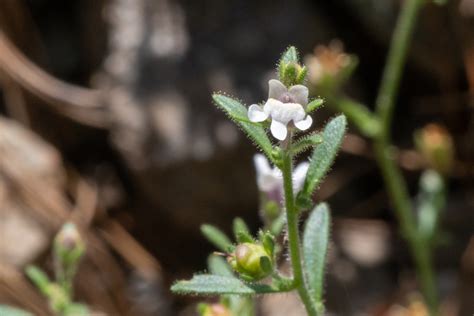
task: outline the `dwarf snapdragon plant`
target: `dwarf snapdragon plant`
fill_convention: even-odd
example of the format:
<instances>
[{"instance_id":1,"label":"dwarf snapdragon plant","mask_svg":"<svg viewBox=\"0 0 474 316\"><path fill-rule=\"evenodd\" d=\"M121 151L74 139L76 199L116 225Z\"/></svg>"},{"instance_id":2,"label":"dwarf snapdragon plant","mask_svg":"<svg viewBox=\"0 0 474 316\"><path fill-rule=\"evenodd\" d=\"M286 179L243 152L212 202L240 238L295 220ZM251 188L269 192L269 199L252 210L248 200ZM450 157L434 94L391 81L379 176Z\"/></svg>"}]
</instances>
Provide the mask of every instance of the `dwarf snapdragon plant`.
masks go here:
<instances>
[{"instance_id":1,"label":"dwarf snapdragon plant","mask_svg":"<svg viewBox=\"0 0 474 316\"><path fill-rule=\"evenodd\" d=\"M209 274L197 274L190 280L176 282L172 287L172 291L179 294L210 295L235 298L253 296L258 294L297 291L309 315L320 315L324 312L323 295L323 283L330 228L330 214L328 205L324 203L314 206L312 200L312 194L320 184L333 162L341 144L346 128L346 118L342 115L331 119L321 132L310 132L303 136L298 136L301 132L310 130L314 122L310 114L324 103L322 99L308 100L309 90L304 84L307 71L306 67L300 63L297 51L294 47L289 47L280 59L277 73L279 78L270 80L268 99L261 104L254 104L247 107L237 100L222 94L214 94L213 98L217 107L224 111L246 134L264 154L255 156L254 161L257 171L257 182L261 197L261 212L265 225L256 238L251 235L243 222L237 219L234 223L235 244L216 227L208 225L202 227L203 233L222 253L227 259L226 265L231 268L225 273L215 273L216 269L211 266ZM289 278L279 271L277 256L289 253L292 274ZM295 156L312 148L311 158L294 168L293 164ZM305 225L304 231L301 237L298 224L301 216L306 210L312 210ZM201 305L200 311L202 315L211 315L212 305ZM286 238L280 238L281 245L276 241L283 230L286 234Z\"/></svg>"}]
</instances>

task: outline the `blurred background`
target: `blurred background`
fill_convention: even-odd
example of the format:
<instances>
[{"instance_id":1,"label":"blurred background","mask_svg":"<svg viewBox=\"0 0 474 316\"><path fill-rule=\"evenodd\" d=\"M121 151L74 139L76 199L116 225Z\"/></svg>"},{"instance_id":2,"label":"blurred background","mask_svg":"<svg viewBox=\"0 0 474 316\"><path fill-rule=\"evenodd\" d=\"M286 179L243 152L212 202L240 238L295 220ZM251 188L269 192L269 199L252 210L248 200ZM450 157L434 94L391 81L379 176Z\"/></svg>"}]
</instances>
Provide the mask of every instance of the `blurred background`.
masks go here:
<instances>
[{"instance_id":1,"label":"blurred background","mask_svg":"<svg viewBox=\"0 0 474 316\"><path fill-rule=\"evenodd\" d=\"M287 46L296 45L303 56L312 54L315 47L339 39L346 51L359 57L359 66L345 86L346 93L370 105L374 103L391 35L402 0L272 1L74 0L2 0L0 10L0 303L18 306L39 315L50 315L46 301L22 273L25 266L33 262L51 273L50 243L60 226L69 219L79 224L87 242L87 254L79 269L75 287L78 300L107 315L194 315L197 298L172 296L168 288L176 278L189 278L193 271L205 271L207 254L215 249L200 235L199 226L208 222L230 232L233 217L242 216L255 232L261 224L258 212L258 193L252 159L255 149L242 133L212 105L211 92L222 91L239 98L247 105L266 99L268 79L274 78L276 61ZM455 150L455 163L447 178L448 196L441 222L443 237L434 259L444 315L473 315L474 303L474 0L453 0L442 6L427 4L418 21L400 89L393 127L393 140L400 148L399 162L414 197L424 165L414 147L413 132L429 123L442 124L452 137ZM351 127L332 171L314 198L331 204L334 219L327 287L327 309L334 315L425 315L417 312L417 295L412 263L406 243L402 240L368 141ZM301 307L290 294L283 299L259 298L259 310L262 315L298 315ZM314 126L321 127L335 112L328 106L316 113Z\"/></svg>"}]
</instances>

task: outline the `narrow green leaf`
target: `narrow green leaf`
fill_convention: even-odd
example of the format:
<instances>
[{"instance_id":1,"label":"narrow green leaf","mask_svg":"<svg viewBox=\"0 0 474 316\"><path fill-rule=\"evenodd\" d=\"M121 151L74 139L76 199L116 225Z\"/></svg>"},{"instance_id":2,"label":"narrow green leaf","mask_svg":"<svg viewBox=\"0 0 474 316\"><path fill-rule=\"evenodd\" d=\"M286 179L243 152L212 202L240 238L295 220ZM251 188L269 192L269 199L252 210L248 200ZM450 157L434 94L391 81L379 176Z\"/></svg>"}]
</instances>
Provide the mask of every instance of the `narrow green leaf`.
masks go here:
<instances>
[{"instance_id":1,"label":"narrow green leaf","mask_svg":"<svg viewBox=\"0 0 474 316\"><path fill-rule=\"evenodd\" d=\"M207 224L203 224L205 225L201 225L201 231L206 238L217 248L222 251L227 252L232 247L232 243L228 237L221 230L214 226Z\"/></svg>"},{"instance_id":2,"label":"narrow green leaf","mask_svg":"<svg viewBox=\"0 0 474 316\"><path fill-rule=\"evenodd\" d=\"M286 221L286 215L287 214L283 213L271 223L270 228L271 233L275 236L278 236L282 232L284 227L285 227Z\"/></svg>"},{"instance_id":3,"label":"narrow green leaf","mask_svg":"<svg viewBox=\"0 0 474 316\"><path fill-rule=\"evenodd\" d=\"M314 133L304 136L297 140L295 142L292 146L291 149L293 155L297 155L323 142L323 138L321 134L319 133Z\"/></svg>"},{"instance_id":4,"label":"narrow green leaf","mask_svg":"<svg viewBox=\"0 0 474 316\"><path fill-rule=\"evenodd\" d=\"M306 113L310 114L311 113L321 107L324 103L324 99L318 98L317 98L312 101L306 106Z\"/></svg>"},{"instance_id":5,"label":"narrow green leaf","mask_svg":"<svg viewBox=\"0 0 474 316\"><path fill-rule=\"evenodd\" d=\"M25 271L27 275L30 279L41 292L45 295L49 294L48 293L49 286L51 282L48 277L41 269L36 266L32 265L28 265L30 266L27 266Z\"/></svg>"},{"instance_id":6,"label":"narrow green leaf","mask_svg":"<svg viewBox=\"0 0 474 316\"><path fill-rule=\"evenodd\" d=\"M260 241L261 241L264 248L267 252L273 255L274 254L275 246L274 236L268 231L265 232L260 234Z\"/></svg>"},{"instance_id":7,"label":"narrow green leaf","mask_svg":"<svg viewBox=\"0 0 474 316\"><path fill-rule=\"evenodd\" d=\"M330 214L328 205L325 203L321 203L313 210L306 224L303 237L303 254L305 270L309 288L312 295L316 302L321 302L323 297L323 284L328 247L330 235Z\"/></svg>"},{"instance_id":8,"label":"narrow green leaf","mask_svg":"<svg viewBox=\"0 0 474 316\"><path fill-rule=\"evenodd\" d=\"M3 316L32 316L34 315L26 311L6 305L0 304L0 315Z\"/></svg>"},{"instance_id":9,"label":"narrow green leaf","mask_svg":"<svg viewBox=\"0 0 474 316\"><path fill-rule=\"evenodd\" d=\"M313 192L326 174L333 163L343 139L345 132L347 123L345 115L340 115L329 122L326 126L323 132L323 142L314 149L305 181L303 187L298 197L299 200L305 200L310 199Z\"/></svg>"},{"instance_id":10,"label":"narrow green leaf","mask_svg":"<svg viewBox=\"0 0 474 316\"><path fill-rule=\"evenodd\" d=\"M208 258L208 268L210 273L214 275L229 276L233 276L233 274L232 270L226 260L221 256L214 255L210 255Z\"/></svg>"},{"instance_id":11,"label":"narrow green leaf","mask_svg":"<svg viewBox=\"0 0 474 316\"><path fill-rule=\"evenodd\" d=\"M224 111L229 117L231 119L237 123L247 135L266 155L273 162L272 153L272 144L267 135L264 128L258 123L249 122L247 116L247 108L238 101L224 95L218 94L214 94L213 99L218 107Z\"/></svg>"},{"instance_id":12,"label":"narrow green leaf","mask_svg":"<svg viewBox=\"0 0 474 316\"><path fill-rule=\"evenodd\" d=\"M233 224L233 230L235 238L239 243L248 242L252 242L253 240L248 227L246 224L241 218L238 217L234 219Z\"/></svg>"},{"instance_id":13,"label":"narrow green leaf","mask_svg":"<svg viewBox=\"0 0 474 316\"><path fill-rule=\"evenodd\" d=\"M343 112L352 123L357 126L361 133L368 137L374 138L379 132L381 128L379 120L377 116L373 113L363 104L357 102L349 98L345 97L329 97L329 101L328 103L335 107L336 110Z\"/></svg>"},{"instance_id":14,"label":"narrow green leaf","mask_svg":"<svg viewBox=\"0 0 474 316\"><path fill-rule=\"evenodd\" d=\"M253 295L258 294L280 292L280 290L275 287L269 285L253 283L247 283L235 277L204 274L202 275L195 275L191 280L179 281L172 286L171 289L174 293L182 294L219 295L233 294L242 295Z\"/></svg>"}]
</instances>

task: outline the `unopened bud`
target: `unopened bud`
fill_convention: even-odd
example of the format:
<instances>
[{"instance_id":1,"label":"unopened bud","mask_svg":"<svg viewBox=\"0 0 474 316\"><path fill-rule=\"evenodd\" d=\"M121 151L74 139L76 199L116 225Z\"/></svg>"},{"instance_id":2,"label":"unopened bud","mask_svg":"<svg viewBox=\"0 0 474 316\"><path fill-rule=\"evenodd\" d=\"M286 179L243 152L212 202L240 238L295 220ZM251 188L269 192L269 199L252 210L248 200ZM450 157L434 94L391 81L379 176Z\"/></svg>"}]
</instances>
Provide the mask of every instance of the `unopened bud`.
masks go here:
<instances>
[{"instance_id":1,"label":"unopened bud","mask_svg":"<svg viewBox=\"0 0 474 316\"><path fill-rule=\"evenodd\" d=\"M228 257L228 260L233 269L240 274L243 278L254 281L259 280L269 275L273 270L273 254L262 245L254 243L242 243L236 247L234 252Z\"/></svg>"},{"instance_id":2,"label":"unopened bud","mask_svg":"<svg viewBox=\"0 0 474 316\"><path fill-rule=\"evenodd\" d=\"M60 231L56 236L54 242L54 249L56 258L64 265L69 265L77 262L81 258L84 253L85 249L85 245L83 240L76 226L72 223L67 223L63 225Z\"/></svg>"},{"instance_id":3,"label":"unopened bud","mask_svg":"<svg viewBox=\"0 0 474 316\"><path fill-rule=\"evenodd\" d=\"M442 126L435 124L429 124L415 133L415 142L418 150L429 165L432 168L442 174L446 174L450 172L452 168L454 160L454 146L452 138L448 131Z\"/></svg>"},{"instance_id":4,"label":"unopened bud","mask_svg":"<svg viewBox=\"0 0 474 316\"><path fill-rule=\"evenodd\" d=\"M222 304L206 304L202 303L198 305L198 311L200 316L232 316L231 312L227 307Z\"/></svg>"},{"instance_id":5,"label":"unopened bud","mask_svg":"<svg viewBox=\"0 0 474 316\"><path fill-rule=\"evenodd\" d=\"M322 93L327 93L327 90L333 90L342 85L347 78L351 75L357 64L357 58L344 52L343 44L340 41L334 40L327 46L323 45L319 45L314 49L314 53L305 58L305 62L308 68L308 77L309 87L320 89Z\"/></svg>"},{"instance_id":6,"label":"unopened bud","mask_svg":"<svg viewBox=\"0 0 474 316\"><path fill-rule=\"evenodd\" d=\"M281 61L279 66L279 70L280 80L285 86L290 87L294 85L301 84L304 82L307 72L307 67L303 66L296 62L289 62Z\"/></svg>"}]
</instances>

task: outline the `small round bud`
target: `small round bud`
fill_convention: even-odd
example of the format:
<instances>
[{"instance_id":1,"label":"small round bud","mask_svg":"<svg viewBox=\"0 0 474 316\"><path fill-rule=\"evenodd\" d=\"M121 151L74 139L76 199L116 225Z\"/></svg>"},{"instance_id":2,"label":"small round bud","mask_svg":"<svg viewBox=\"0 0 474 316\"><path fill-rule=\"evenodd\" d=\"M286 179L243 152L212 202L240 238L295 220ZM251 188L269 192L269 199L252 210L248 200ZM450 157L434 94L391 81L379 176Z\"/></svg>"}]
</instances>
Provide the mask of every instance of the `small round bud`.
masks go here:
<instances>
[{"instance_id":1,"label":"small round bud","mask_svg":"<svg viewBox=\"0 0 474 316\"><path fill-rule=\"evenodd\" d=\"M56 236L54 242L54 249L56 258L65 265L69 265L75 263L81 258L84 253L85 249L85 244L76 226L72 223L67 223L63 225L60 231Z\"/></svg>"},{"instance_id":2,"label":"small round bud","mask_svg":"<svg viewBox=\"0 0 474 316\"><path fill-rule=\"evenodd\" d=\"M279 72L280 76L280 80L285 86L290 87L294 85L301 84L304 82L306 76L307 70L305 66L303 66L296 62L286 62L282 61L280 64L280 70Z\"/></svg>"},{"instance_id":3,"label":"small round bud","mask_svg":"<svg viewBox=\"0 0 474 316\"><path fill-rule=\"evenodd\" d=\"M452 138L448 131L442 126L435 124L429 124L415 133L415 143L418 150L429 165L432 168L442 174L446 174L450 172L452 168L454 160L454 146Z\"/></svg>"},{"instance_id":4,"label":"small round bud","mask_svg":"<svg viewBox=\"0 0 474 316\"><path fill-rule=\"evenodd\" d=\"M308 81L311 87L323 93L329 93L329 91L339 88L350 75L351 75L357 64L357 57L345 53L343 45L340 41L334 40L327 46L323 45L319 45L314 49L314 53L305 58L305 62L308 68Z\"/></svg>"},{"instance_id":5,"label":"small round bud","mask_svg":"<svg viewBox=\"0 0 474 316\"><path fill-rule=\"evenodd\" d=\"M200 316L232 316L231 312L227 307L222 304L217 303L215 304L208 304L202 303L198 305L198 311Z\"/></svg>"},{"instance_id":6,"label":"small round bud","mask_svg":"<svg viewBox=\"0 0 474 316\"><path fill-rule=\"evenodd\" d=\"M233 269L246 279L251 280L259 280L269 275L273 269L273 254L266 250L263 245L252 243L242 243L237 246L232 254L228 258L228 260Z\"/></svg>"}]
</instances>

